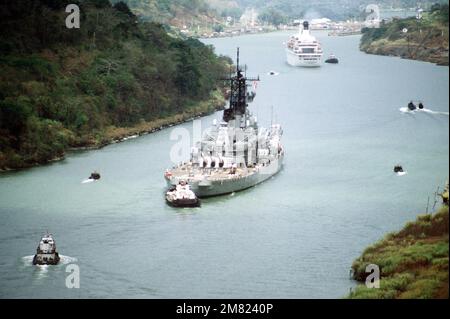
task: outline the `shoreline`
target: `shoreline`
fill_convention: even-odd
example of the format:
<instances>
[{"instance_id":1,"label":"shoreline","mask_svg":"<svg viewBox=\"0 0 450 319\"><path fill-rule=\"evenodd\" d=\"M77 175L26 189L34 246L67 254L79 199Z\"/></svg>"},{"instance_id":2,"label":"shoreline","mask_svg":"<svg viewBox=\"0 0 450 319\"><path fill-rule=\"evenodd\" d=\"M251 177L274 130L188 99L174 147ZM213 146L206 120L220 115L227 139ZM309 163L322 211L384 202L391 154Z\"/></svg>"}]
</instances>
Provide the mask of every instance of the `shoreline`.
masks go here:
<instances>
[{"instance_id":1,"label":"shoreline","mask_svg":"<svg viewBox=\"0 0 450 319\"><path fill-rule=\"evenodd\" d=\"M241 32L237 34L230 34L230 33L219 35L212 35L207 37L203 36L193 37L201 41L204 40L215 39L226 38L230 38L246 36L251 35L260 35L273 33L282 31L286 31L285 30L281 30L275 29L277 30L269 30L253 32Z\"/></svg>"},{"instance_id":2,"label":"shoreline","mask_svg":"<svg viewBox=\"0 0 450 319\"><path fill-rule=\"evenodd\" d=\"M383 238L365 249L360 256L353 263L351 269L353 279L359 284L347 294L347 299L420 299L448 298L448 248L449 238L448 227L449 213L448 206L444 202L441 208L432 213L418 216L415 221L407 223L401 230L388 234ZM376 289L366 287L365 283L371 273L366 268L370 265L375 265L379 267L380 274L379 281L380 286Z\"/></svg>"},{"instance_id":3,"label":"shoreline","mask_svg":"<svg viewBox=\"0 0 450 319\"><path fill-rule=\"evenodd\" d=\"M378 28L363 28L362 33L363 33L360 44L360 50L366 53L371 54L385 56L395 56L403 59L426 62L432 63L439 66L449 66L449 45L448 22L448 6L439 6L433 10L424 13L421 19L411 17L400 19L392 19L392 21L381 23Z\"/></svg>"},{"instance_id":4,"label":"shoreline","mask_svg":"<svg viewBox=\"0 0 450 319\"><path fill-rule=\"evenodd\" d=\"M392 45L377 46L373 44L367 47L360 48L361 51L367 54L375 55L379 56L396 57L406 60L425 62L434 64L437 66L449 66L449 62L448 51L446 56L443 54L433 55L422 53L417 53L416 56L412 56L409 54L410 48L402 46Z\"/></svg>"},{"instance_id":5,"label":"shoreline","mask_svg":"<svg viewBox=\"0 0 450 319\"><path fill-rule=\"evenodd\" d=\"M213 94L220 91L214 91L211 95L210 99L205 101L199 102L193 107L179 114L172 115L165 118L158 119L151 121L143 121L130 127L119 127L111 126L105 129L103 139L94 143L77 146L68 147L64 152L64 154L60 155L41 163L34 163L17 168L0 168L0 174L8 172L12 172L47 165L65 160L67 155L71 153L86 151L98 150L110 145L124 142L128 140L144 136L161 131L168 128L192 121L212 114L225 108L226 100L222 94Z\"/></svg>"}]
</instances>

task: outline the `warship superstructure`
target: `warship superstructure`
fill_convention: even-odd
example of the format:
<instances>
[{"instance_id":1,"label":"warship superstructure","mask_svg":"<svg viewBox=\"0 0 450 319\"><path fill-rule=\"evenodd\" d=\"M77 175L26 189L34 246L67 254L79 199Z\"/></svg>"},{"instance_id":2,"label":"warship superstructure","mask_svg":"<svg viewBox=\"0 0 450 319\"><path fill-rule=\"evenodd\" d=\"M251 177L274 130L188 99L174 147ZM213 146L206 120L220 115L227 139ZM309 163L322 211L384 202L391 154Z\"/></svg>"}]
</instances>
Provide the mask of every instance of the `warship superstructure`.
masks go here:
<instances>
[{"instance_id":1,"label":"warship superstructure","mask_svg":"<svg viewBox=\"0 0 450 319\"><path fill-rule=\"evenodd\" d=\"M270 128L259 127L257 119L248 108L248 103L253 102L257 92L249 92L250 82L256 83L260 78L247 78L239 64L239 48L238 50L236 74L225 80L230 84L230 96L229 107L224 110L223 117L220 122L214 121L213 125L204 132L201 139L191 150L190 160L165 171L165 178L170 188L185 180L198 197L207 197L231 193L247 189L265 181L270 178L281 170L285 153L281 141L283 132L280 124L272 124Z\"/></svg>"}]
</instances>

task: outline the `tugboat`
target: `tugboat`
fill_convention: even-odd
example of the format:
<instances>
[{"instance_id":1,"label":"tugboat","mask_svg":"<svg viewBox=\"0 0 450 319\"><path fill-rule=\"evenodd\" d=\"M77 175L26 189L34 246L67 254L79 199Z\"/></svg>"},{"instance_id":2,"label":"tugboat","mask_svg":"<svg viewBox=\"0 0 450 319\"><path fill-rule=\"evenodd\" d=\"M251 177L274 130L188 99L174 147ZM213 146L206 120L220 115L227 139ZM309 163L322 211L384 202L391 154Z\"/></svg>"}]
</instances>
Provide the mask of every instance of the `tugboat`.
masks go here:
<instances>
[{"instance_id":1,"label":"tugboat","mask_svg":"<svg viewBox=\"0 0 450 319\"><path fill-rule=\"evenodd\" d=\"M56 245L52 235L47 233L44 237L42 237L38 247L37 252L33 259L33 265L56 265L59 263L60 259L58 252L56 252Z\"/></svg>"},{"instance_id":2,"label":"tugboat","mask_svg":"<svg viewBox=\"0 0 450 319\"><path fill-rule=\"evenodd\" d=\"M190 158L187 162L183 162L167 171L164 176L169 187L178 185L180 181L186 181L190 186L193 192L200 198L229 194L250 188L268 180L282 170L285 153L281 140L283 133L281 125L273 123L270 128L261 127L256 118L248 108L248 104L253 101L247 91L250 86L249 81L258 82L259 78L248 78L239 65L239 51L238 49L236 74L225 80L230 84L230 96L229 107L224 110L222 121L214 121L212 126L205 131L201 139L191 150Z\"/></svg>"},{"instance_id":3,"label":"tugboat","mask_svg":"<svg viewBox=\"0 0 450 319\"><path fill-rule=\"evenodd\" d=\"M102 177L101 176L98 172L94 171L93 174L92 172L89 178L91 180L98 180Z\"/></svg>"},{"instance_id":4,"label":"tugboat","mask_svg":"<svg viewBox=\"0 0 450 319\"><path fill-rule=\"evenodd\" d=\"M325 59L325 63L334 64L338 64L339 62L339 61L335 55L331 54L329 58L326 61Z\"/></svg>"},{"instance_id":5,"label":"tugboat","mask_svg":"<svg viewBox=\"0 0 450 319\"><path fill-rule=\"evenodd\" d=\"M171 188L166 194L166 200L168 204L174 207L180 208L195 207L200 207L200 201L195 194L190 188L189 184L185 180L181 180L177 186Z\"/></svg>"}]
</instances>

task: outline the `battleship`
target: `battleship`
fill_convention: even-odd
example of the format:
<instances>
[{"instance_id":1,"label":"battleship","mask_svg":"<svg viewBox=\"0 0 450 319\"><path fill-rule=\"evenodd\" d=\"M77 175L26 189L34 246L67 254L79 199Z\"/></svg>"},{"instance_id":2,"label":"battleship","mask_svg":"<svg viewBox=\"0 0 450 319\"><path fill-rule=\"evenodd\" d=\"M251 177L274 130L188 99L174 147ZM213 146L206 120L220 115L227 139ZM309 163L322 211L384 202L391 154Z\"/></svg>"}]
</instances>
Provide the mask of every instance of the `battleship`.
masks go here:
<instances>
[{"instance_id":1,"label":"battleship","mask_svg":"<svg viewBox=\"0 0 450 319\"><path fill-rule=\"evenodd\" d=\"M230 86L229 107L224 110L221 122L215 121L213 125L204 132L200 140L191 150L190 158L187 162L181 163L171 169L166 170L164 175L169 187L174 187L182 181L186 181L197 196L201 198L233 193L250 188L267 180L278 173L282 169L285 153L281 140L283 133L281 125L272 123L270 128L259 127L257 119L250 111L248 105L255 99L256 91L250 91L250 82L255 83L261 79L258 78L248 78L240 66L238 48L236 72L225 80Z\"/></svg>"}]
</instances>

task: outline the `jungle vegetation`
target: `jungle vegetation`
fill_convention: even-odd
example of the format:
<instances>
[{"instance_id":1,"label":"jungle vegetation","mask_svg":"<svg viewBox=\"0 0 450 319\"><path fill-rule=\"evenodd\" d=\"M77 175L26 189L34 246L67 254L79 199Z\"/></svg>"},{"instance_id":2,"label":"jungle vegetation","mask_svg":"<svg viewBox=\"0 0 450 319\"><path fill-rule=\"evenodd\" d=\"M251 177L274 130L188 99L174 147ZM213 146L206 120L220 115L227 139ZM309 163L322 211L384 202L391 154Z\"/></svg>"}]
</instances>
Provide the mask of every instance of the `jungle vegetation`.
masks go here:
<instances>
[{"instance_id":1,"label":"jungle vegetation","mask_svg":"<svg viewBox=\"0 0 450 319\"><path fill-rule=\"evenodd\" d=\"M395 19L389 23L384 23L378 28L364 28L360 47L364 52L373 54L399 56L408 59L412 59L426 61L436 63L440 65L448 65L449 33L449 8L448 4L434 4L429 11L424 13L422 19L419 20L414 17L403 19Z\"/></svg>"},{"instance_id":2,"label":"jungle vegetation","mask_svg":"<svg viewBox=\"0 0 450 319\"><path fill-rule=\"evenodd\" d=\"M231 59L215 56L213 48L193 39L182 40L168 35L163 25L151 22L140 22L124 2L117 2L113 5L107 0L70 0L79 6L81 13L80 28L67 29L65 21L68 14L64 11L69 1L57 0L25 0L21 1L3 1L0 5L0 25L2 31L0 37L0 169L25 167L62 157L67 148L104 144L108 129L132 127L146 122L157 121L192 110L201 105L204 111L209 110L211 96L217 96L218 80L228 72Z\"/></svg>"},{"instance_id":3,"label":"jungle vegetation","mask_svg":"<svg viewBox=\"0 0 450 319\"><path fill-rule=\"evenodd\" d=\"M357 299L428 299L441 298L448 299L449 279L449 216L448 206L444 205L437 213L419 216L416 221L408 223L401 231L389 234L382 240L367 248L359 258L355 260L352 266L354 279L364 283L368 274L365 269L370 263L380 266L380 289L368 288L364 285L360 285L347 297Z\"/></svg>"}]
</instances>

